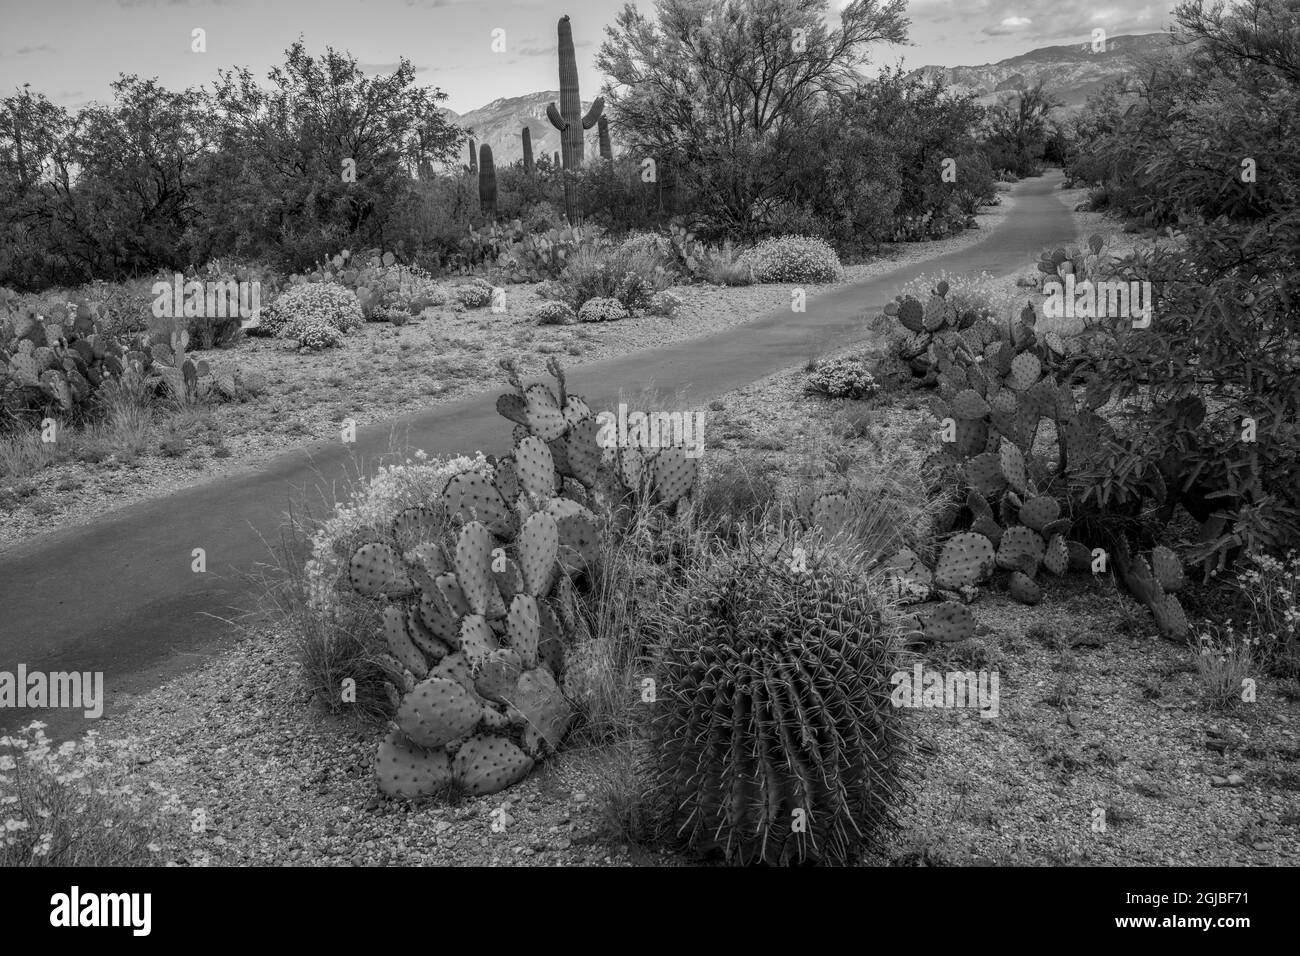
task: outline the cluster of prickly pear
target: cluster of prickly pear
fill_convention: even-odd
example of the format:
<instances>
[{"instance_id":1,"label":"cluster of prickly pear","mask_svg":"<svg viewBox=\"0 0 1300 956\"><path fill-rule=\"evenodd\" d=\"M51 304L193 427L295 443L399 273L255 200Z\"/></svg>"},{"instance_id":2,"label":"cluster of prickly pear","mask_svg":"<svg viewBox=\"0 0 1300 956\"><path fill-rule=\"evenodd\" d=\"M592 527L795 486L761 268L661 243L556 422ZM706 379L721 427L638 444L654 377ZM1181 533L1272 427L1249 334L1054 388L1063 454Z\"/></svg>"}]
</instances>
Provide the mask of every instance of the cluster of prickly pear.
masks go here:
<instances>
[{"instance_id":1,"label":"cluster of prickly pear","mask_svg":"<svg viewBox=\"0 0 1300 956\"><path fill-rule=\"evenodd\" d=\"M584 400L566 391L563 369L554 357L549 358L547 368L558 384L558 394L543 383L523 384L512 361L506 360L501 363L517 393L498 397L497 411L515 424L514 435L517 443L531 435L549 450L560 478L573 480L565 484L584 505L598 509L615 525L621 524L629 509L625 506L631 501L647 501L665 510L674 509L690 495L698 476L698 460L688 456L682 447L670 446L651 451L636 446L622 447L600 441L601 426Z\"/></svg>"},{"instance_id":2,"label":"cluster of prickly pear","mask_svg":"<svg viewBox=\"0 0 1300 956\"><path fill-rule=\"evenodd\" d=\"M134 363L143 375L150 371L152 360L148 349L128 346L98 327L96 306L85 301L54 305L46 316L31 308L19 308L10 295L3 293L0 297L0 393L0 406L15 413L55 405L65 413L84 408L104 381L120 375Z\"/></svg>"},{"instance_id":3,"label":"cluster of prickly pear","mask_svg":"<svg viewBox=\"0 0 1300 956\"><path fill-rule=\"evenodd\" d=\"M597 421L581 397L566 393L563 371L554 359L548 367L559 383L559 397L542 383L523 386L511 364L505 363L518 393L501 396L497 409L517 424L513 453L495 461L490 474L473 469L453 475L434 504L407 509L394 518L390 540L365 543L352 556L348 576L355 592L384 601L383 629L389 651L380 659L390 677L390 697L396 711L396 726L381 746L376 766L380 789L389 794L411 796L433 793L452 780L476 794L495 792L524 778L535 761L558 746L574 714L560 687L577 620L576 589L587 584L600 558L602 537L628 493L644 491L667 505L681 500L693 486L695 461L671 455L646 459L629 454L608 457L597 441ZM639 469L631 483L618 479L618 468Z\"/></svg>"},{"instance_id":4,"label":"cluster of prickly pear","mask_svg":"<svg viewBox=\"0 0 1300 956\"><path fill-rule=\"evenodd\" d=\"M900 711L891 704L892 676L905 666L900 646L882 629L879 608L854 571L839 567L811 538L725 546L675 584L648 627L655 640L656 673L650 756L656 792L663 798L669 831L690 850L721 855L733 863L847 863L880 835L902 795L900 770L909 748Z\"/></svg>"},{"instance_id":5,"label":"cluster of prickly pear","mask_svg":"<svg viewBox=\"0 0 1300 956\"><path fill-rule=\"evenodd\" d=\"M1186 584L1186 577L1181 563L1172 550L1164 546L1157 546L1147 555L1130 556L1126 548L1118 549L1115 558L1120 575L1130 593L1150 609L1160 631L1165 637L1184 639L1188 632L1188 622L1183 608L1175 594Z\"/></svg>"},{"instance_id":6,"label":"cluster of prickly pear","mask_svg":"<svg viewBox=\"0 0 1300 956\"><path fill-rule=\"evenodd\" d=\"M521 780L544 754L557 748L571 721L572 710L557 686L573 625L572 565L562 555L559 522L508 468L498 468L491 478L473 470L453 476L443 497L432 505L406 509L394 519L391 541L368 542L355 552L348 567L351 584L359 594L383 599L383 628L388 650L380 659L390 677L396 725L381 746L375 767L382 792L411 797L435 792L453 780L474 795L494 792ZM570 510L566 518L585 526L582 533L594 539L598 531L593 514ZM515 495L528 515L520 524L508 500Z\"/></svg>"},{"instance_id":7,"label":"cluster of prickly pear","mask_svg":"<svg viewBox=\"0 0 1300 956\"><path fill-rule=\"evenodd\" d=\"M196 402L212 381L201 383L201 379L211 379L212 373L208 363L202 360L196 361L187 356L186 350L190 340L188 332L183 329L172 329L168 342L154 342L148 347L152 358L151 374L154 380L164 384L167 394L179 402ZM214 386L224 392L225 386Z\"/></svg>"},{"instance_id":8,"label":"cluster of prickly pear","mask_svg":"<svg viewBox=\"0 0 1300 956\"><path fill-rule=\"evenodd\" d=\"M1102 253L1105 241L1099 234L1092 234L1088 240L1089 253L1074 247L1067 248L1059 247L1052 251L1042 253L1037 264L1038 270L1046 275L1044 282L1064 282L1067 276L1072 276L1076 283L1087 281L1099 274L1102 263Z\"/></svg>"}]
</instances>

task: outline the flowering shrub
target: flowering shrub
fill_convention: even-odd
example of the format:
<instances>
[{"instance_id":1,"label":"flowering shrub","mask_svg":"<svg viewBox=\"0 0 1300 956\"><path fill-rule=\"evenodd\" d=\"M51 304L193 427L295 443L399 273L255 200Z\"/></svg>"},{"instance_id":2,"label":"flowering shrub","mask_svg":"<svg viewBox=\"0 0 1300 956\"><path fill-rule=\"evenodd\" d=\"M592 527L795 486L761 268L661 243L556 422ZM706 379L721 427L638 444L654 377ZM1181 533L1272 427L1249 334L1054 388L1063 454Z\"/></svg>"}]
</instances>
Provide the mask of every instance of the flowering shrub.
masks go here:
<instances>
[{"instance_id":1,"label":"flowering shrub","mask_svg":"<svg viewBox=\"0 0 1300 956\"><path fill-rule=\"evenodd\" d=\"M1283 560L1259 553L1249 555L1236 573L1237 595L1246 608L1248 630L1267 654L1289 669L1300 672L1300 556L1292 549Z\"/></svg>"},{"instance_id":2,"label":"flowering shrub","mask_svg":"<svg viewBox=\"0 0 1300 956\"><path fill-rule=\"evenodd\" d=\"M476 278L468 282L455 287L454 294L463 305L469 308L480 308L486 306L491 302L494 287L484 279Z\"/></svg>"},{"instance_id":3,"label":"flowering shrub","mask_svg":"<svg viewBox=\"0 0 1300 956\"><path fill-rule=\"evenodd\" d=\"M836 253L830 245L820 238L795 235L787 235L765 240L748 252L745 257L752 268L753 279L757 282L829 282L842 278L842 268Z\"/></svg>"},{"instance_id":4,"label":"flowering shrub","mask_svg":"<svg viewBox=\"0 0 1300 956\"><path fill-rule=\"evenodd\" d=\"M340 346L343 340L342 332L332 326L324 324L314 324L295 328L301 346L313 350L323 350L328 348Z\"/></svg>"},{"instance_id":5,"label":"flowering shrub","mask_svg":"<svg viewBox=\"0 0 1300 956\"><path fill-rule=\"evenodd\" d=\"M875 394L881 387L861 359L837 358L819 364L810 372L806 386L808 392L831 398L842 398L861 399Z\"/></svg>"},{"instance_id":6,"label":"flowering shrub","mask_svg":"<svg viewBox=\"0 0 1300 956\"><path fill-rule=\"evenodd\" d=\"M543 303L536 309L535 314L539 324L548 325L563 325L576 321L576 316L568 304L560 301L548 301Z\"/></svg>"},{"instance_id":7,"label":"flowering shrub","mask_svg":"<svg viewBox=\"0 0 1300 956\"><path fill-rule=\"evenodd\" d=\"M578 313L578 321L583 322L598 322L613 321L628 318L629 312L617 298L591 298L584 303Z\"/></svg>"},{"instance_id":8,"label":"flowering shrub","mask_svg":"<svg viewBox=\"0 0 1300 956\"><path fill-rule=\"evenodd\" d=\"M428 459L424 452L418 450L412 458L398 464L381 466L373 477L359 481L347 503L341 506L315 530L310 539L310 556L303 568L309 609L323 615L331 615L338 606L340 593L348 592L347 571L352 554L360 545L388 533L393 518L404 508L427 503L439 497L453 475L472 469L491 475L491 467L481 453L473 458L462 456L448 460Z\"/></svg>"},{"instance_id":9,"label":"flowering shrub","mask_svg":"<svg viewBox=\"0 0 1300 956\"><path fill-rule=\"evenodd\" d=\"M675 271L675 259L671 242L668 237L652 232L640 232L628 235L618 246L616 252L619 257L627 261L633 261L639 259L647 259L662 267L667 272Z\"/></svg>"},{"instance_id":10,"label":"flowering shrub","mask_svg":"<svg viewBox=\"0 0 1300 956\"><path fill-rule=\"evenodd\" d=\"M44 734L45 723L33 722L18 737L0 736L0 866L124 866L163 865L183 845L189 817L178 796L154 781L143 787L131 779L135 762L132 741L100 741L95 731L89 731L81 742L69 741L56 747Z\"/></svg>"},{"instance_id":11,"label":"flowering shrub","mask_svg":"<svg viewBox=\"0 0 1300 956\"><path fill-rule=\"evenodd\" d=\"M656 315L670 317L674 316L681 307L683 302L679 295L667 291L657 292L651 299L647 310L652 314Z\"/></svg>"},{"instance_id":12,"label":"flowering shrub","mask_svg":"<svg viewBox=\"0 0 1300 956\"><path fill-rule=\"evenodd\" d=\"M327 324L342 333L348 333L360 327L365 321L355 293L343 286L333 283L305 283L293 286L280 295L270 306L261 312L259 334L278 335L288 338L299 338L307 327Z\"/></svg>"}]
</instances>

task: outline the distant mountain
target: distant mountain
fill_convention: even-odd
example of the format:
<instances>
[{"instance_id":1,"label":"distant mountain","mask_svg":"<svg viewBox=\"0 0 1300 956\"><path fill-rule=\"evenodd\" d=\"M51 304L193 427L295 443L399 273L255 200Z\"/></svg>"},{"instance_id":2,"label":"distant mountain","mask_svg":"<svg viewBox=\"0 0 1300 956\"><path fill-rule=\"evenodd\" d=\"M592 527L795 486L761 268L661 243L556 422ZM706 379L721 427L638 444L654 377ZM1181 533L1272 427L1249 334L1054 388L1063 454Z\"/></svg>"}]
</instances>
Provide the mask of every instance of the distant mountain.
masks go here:
<instances>
[{"instance_id":1,"label":"distant mountain","mask_svg":"<svg viewBox=\"0 0 1300 956\"><path fill-rule=\"evenodd\" d=\"M1093 53L1089 44L1044 47L992 64L977 66L924 66L908 75L919 77L940 74L957 90L974 92L985 106L992 103L1002 94L1023 89L1042 79L1046 89L1071 109L1077 108L1102 85L1138 67L1143 57L1170 47L1168 33L1109 37L1105 52ZM476 144L487 143L492 147L495 163L501 167L522 158L522 127L530 127L535 158L560 151L560 134L546 118L546 104L559 101L559 91L550 90L499 99L462 115L445 108L442 113L454 124L473 130ZM599 155L595 129L584 132L587 157ZM614 152L618 153L617 122L611 124ZM468 159L467 149L463 147L456 164L465 165ZM584 113L591 103L583 101Z\"/></svg>"},{"instance_id":2,"label":"distant mountain","mask_svg":"<svg viewBox=\"0 0 1300 956\"><path fill-rule=\"evenodd\" d=\"M445 108L442 112L449 121L463 128L472 129L476 144L488 143L492 147L494 163L499 166L510 164L522 158L522 129L526 124L531 132L534 157L549 156L560 150L560 132L553 127L546 115L547 103L559 101L559 91L543 91L514 97L501 98L461 115ZM585 131L586 155L590 157L598 155L597 130ZM463 147L458 163L463 166L468 160L468 147ZM590 108L590 102L583 101L583 112Z\"/></svg>"},{"instance_id":3,"label":"distant mountain","mask_svg":"<svg viewBox=\"0 0 1300 956\"><path fill-rule=\"evenodd\" d=\"M963 92L974 92L983 105L990 105L1002 95L1034 86L1041 78L1045 89L1070 109L1081 107L1090 95L1112 80L1137 68L1145 56L1170 49L1170 35L1165 33L1108 37L1105 52L1093 53L1089 43L1040 48L993 64L951 67L927 65L908 74L914 77L942 75L951 86Z\"/></svg>"}]
</instances>

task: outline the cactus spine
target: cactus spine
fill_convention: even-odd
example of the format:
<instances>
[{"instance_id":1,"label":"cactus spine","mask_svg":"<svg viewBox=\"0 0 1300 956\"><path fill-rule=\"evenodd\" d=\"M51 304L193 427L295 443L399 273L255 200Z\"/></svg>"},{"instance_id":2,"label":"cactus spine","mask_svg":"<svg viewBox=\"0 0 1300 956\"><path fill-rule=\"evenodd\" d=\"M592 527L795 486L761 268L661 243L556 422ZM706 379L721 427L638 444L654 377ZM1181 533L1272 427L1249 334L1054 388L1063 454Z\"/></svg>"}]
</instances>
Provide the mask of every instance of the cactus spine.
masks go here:
<instances>
[{"instance_id":1,"label":"cactus spine","mask_svg":"<svg viewBox=\"0 0 1300 956\"><path fill-rule=\"evenodd\" d=\"M601 158L607 160L612 160L612 148L609 133L609 126L607 117L603 115L599 118L598 125L598 129L599 149Z\"/></svg>"},{"instance_id":2,"label":"cactus spine","mask_svg":"<svg viewBox=\"0 0 1300 956\"><path fill-rule=\"evenodd\" d=\"M481 145L480 152L478 176L479 180L479 195L481 207L484 213L491 218L495 220L497 209L497 189L495 169L491 147L486 143Z\"/></svg>"},{"instance_id":3,"label":"cactus spine","mask_svg":"<svg viewBox=\"0 0 1300 956\"><path fill-rule=\"evenodd\" d=\"M529 126L524 126L522 131L523 149L523 161L525 174L529 176L534 176L535 168L532 146L531 132Z\"/></svg>"}]
</instances>

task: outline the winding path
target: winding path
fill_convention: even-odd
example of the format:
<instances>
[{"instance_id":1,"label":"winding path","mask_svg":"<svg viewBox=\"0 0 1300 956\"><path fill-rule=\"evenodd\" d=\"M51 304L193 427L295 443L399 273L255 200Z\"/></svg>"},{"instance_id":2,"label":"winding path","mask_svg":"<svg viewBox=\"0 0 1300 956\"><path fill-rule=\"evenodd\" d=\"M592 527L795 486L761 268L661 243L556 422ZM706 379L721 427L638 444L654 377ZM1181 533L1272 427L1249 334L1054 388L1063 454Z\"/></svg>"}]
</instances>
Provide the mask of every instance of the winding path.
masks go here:
<instances>
[{"instance_id":1,"label":"winding path","mask_svg":"<svg viewBox=\"0 0 1300 956\"><path fill-rule=\"evenodd\" d=\"M354 454L369 462L388 451L394 431L432 455L507 452L511 433L493 407L499 387L489 392L358 430L356 445L322 441L275 458L254 472L201 484L167 496L122 508L99 522L50 533L0 554L0 671L15 672L20 662L30 671L103 671L111 715L116 694L139 692L221 650L237 633L226 621L255 607L260 588L254 576L268 565L287 509L308 490L341 475ZM978 243L809 299L806 313L779 310L714 335L568 369L570 383L595 407L606 407L646 383L699 404L800 362L811 338L831 349L861 337L863 319L891 300L901 285L920 274L986 272L998 277L1022 270L1041 249L1074 239L1072 218L1059 197L1060 173L1018 183L1012 191L1016 203L1001 224ZM26 709L0 709L0 733L39 718L50 724L50 736L76 735L90 724L79 711L38 712ZM206 573L193 573L191 554L196 547L206 551Z\"/></svg>"}]
</instances>

